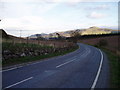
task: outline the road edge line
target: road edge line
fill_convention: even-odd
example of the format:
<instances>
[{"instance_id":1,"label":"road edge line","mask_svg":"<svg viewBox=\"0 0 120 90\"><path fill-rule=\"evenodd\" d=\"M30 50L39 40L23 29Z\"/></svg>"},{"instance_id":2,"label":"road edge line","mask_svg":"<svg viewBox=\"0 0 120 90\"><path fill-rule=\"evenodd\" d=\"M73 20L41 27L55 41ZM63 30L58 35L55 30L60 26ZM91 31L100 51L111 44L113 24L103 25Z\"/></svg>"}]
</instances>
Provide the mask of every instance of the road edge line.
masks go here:
<instances>
[{"instance_id":1,"label":"road edge line","mask_svg":"<svg viewBox=\"0 0 120 90\"><path fill-rule=\"evenodd\" d=\"M101 50L99 49L100 54L101 52L101 60L97 74L91 88L91 90L95 90L94 89L97 83L100 73L102 67L103 61L103 55Z\"/></svg>"}]
</instances>

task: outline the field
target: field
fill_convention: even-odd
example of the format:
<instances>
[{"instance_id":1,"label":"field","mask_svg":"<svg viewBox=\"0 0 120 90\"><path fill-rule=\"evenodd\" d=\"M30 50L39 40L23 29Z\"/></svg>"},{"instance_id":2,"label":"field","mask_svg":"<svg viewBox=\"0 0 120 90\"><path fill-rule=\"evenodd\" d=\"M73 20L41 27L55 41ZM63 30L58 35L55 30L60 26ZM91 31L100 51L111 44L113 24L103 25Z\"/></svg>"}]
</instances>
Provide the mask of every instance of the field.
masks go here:
<instances>
[{"instance_id":1,"label":"field","mask_svg":"<svg viewBox=\"0 0 120 90\"><path fill-rule=\"evenodd\" d=\"M119 35L115 35L117 36L108 36L104 37L92 38L86 39L88 38L79 40L79 42L92 45L98 45L99 42L103 40L107 43L107 44L103 46L104 48L108 49L113 52L119 55L120 55L120 51L119 42Z\"/></svg>"}]
</instances>

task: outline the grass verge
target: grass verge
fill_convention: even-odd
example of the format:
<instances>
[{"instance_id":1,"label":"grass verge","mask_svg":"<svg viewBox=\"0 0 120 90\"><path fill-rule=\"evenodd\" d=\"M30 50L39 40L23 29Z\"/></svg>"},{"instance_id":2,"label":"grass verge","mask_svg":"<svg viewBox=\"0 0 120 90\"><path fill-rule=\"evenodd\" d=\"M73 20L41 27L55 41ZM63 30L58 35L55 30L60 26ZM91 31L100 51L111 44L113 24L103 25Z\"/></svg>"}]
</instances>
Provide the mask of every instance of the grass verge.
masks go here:
<instances>
[{"instance_id":1,"label":"grass verge","mask_svg":"<svg viewBox=\"0 0 120 90\"><path fill-rule=\"evenodd\" d=\"M7 60L2 62L2 66L4 67L13 65L20 64L33 61L44 60L45 58L49 58L61 55L65 55L66 54L74 51L78 49L79 48L77 45L76 47L71 49L67 51L63 51L62 53L60 52L53 53L45 55L35 56L28 56L17 58Z\"/></svg>"},{"instance_id":2,"label":"grass verge","mask_svg":"<svg viewBox=\"0 0 120 90\"><path fill-rule=\"evenodd\" d=\"M109 60L110 70L110 88L120 88L120 76L119 78L120 74L120 70L119 72L120 69L120 65L119 67L120 64L120 61L119 60L120 56L119 56L107 49L101 47L97 47L103 50L107 55Z\"/></svg>"}]
</instances>

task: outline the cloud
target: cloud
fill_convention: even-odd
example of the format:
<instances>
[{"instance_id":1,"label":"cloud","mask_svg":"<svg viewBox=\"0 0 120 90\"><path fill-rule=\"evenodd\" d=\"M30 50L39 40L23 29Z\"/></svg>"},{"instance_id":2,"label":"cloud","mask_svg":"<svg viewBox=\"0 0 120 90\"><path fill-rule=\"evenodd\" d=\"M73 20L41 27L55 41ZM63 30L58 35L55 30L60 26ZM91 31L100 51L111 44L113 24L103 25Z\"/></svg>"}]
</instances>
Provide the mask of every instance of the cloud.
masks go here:
<instances>
[{"instance_id":1,"label":"cloud","mask_svg":"<svg viewBox=\"0 0 120 90\"><path fill-rule=\"evenodd\" d=\"M60 3L25 3L24 1L20 3L19 2L15 2L15 1L19 1L20 0L16 0L12 3L11 1L10 3L8 2L9 3L6 2L2 4L4 7L0 7L1 15L0 13L0 18L3 18L1 19L6 18L17 17L20 18L18 17L29 16L29 15L33 16L37 15L40 16L45 13L51 10L59 4ZM1 2L0 4L1 6Z\"/></svg>"},{"instance_id":2,"label":"cloud","mask_svg":"<svg viewBox=\"0 0 120 90\"><path fill-rule=\"evenodd\" d=\"M106 17L106 14L99 13L95 12L93 12L88 15L87 16L88 18L97 19Z\"/></svg>"},{"instance_id":3,"label":"cloud","mask_svg":"<svg viewBox=\"0 0 120 90\"><path fill-rule=\"evenodd\" d=\"M109 7L110 6L103 4L105 5L101 5L97 7L94 8L96 9L108 9Z\"/></svg>"},{"instance_id":4,"label":"cloud","mask_svg":"<svg viewBox=\"0 0 120 90\"><path fill-rule=\"evenodd\" d=\"M84 9L87 10L106 10L110 9L109 5L104 4L102 5L95 6L93 7L94 6L91 7L89 6Z\"/></svg>"},{"instance_id":5,"label":"cloud","mask_svg":"<svg viewBox=\"0 0 120 90\"><path fill-rule=\"evenodd\" d=\"M33 29L34 28L34 29L37 29L37 27L46 21L43 18L40 17L37 17L37 16L25 16L20 18L6 18L1 21L1 25L0 25L1 27L0 28L19 28L19 29L28 29L28 27L31 27L29 29ZM27 27L27 28L26 27ZM35 28L36 27L36 28Z\"/></svg>"}]
</instances>

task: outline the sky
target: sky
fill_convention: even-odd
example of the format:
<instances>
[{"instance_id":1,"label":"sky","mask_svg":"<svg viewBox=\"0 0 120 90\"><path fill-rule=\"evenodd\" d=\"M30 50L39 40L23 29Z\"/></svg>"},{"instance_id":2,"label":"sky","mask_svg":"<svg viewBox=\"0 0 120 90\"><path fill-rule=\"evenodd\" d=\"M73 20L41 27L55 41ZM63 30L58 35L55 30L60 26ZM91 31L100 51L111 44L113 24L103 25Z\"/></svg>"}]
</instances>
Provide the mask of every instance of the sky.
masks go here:
<instances>
[{"instance_id":1,"label":"sky","mask_svg":"<svg viewBox=\"0 0 120 90\"><path fill-rule=\"evenodd\" d=\"M9 34L17 36L20 36L20 32L23 37L28 36L32 34L41 33L50 33L60 31L64 31L76 29L88 28L92 26L105 27L112 27L117 28L118 26L118 1L120 0L0 0L0 17L1 21L0 24L0 28L3 29Z\"/></svg>"}]
</instances>

